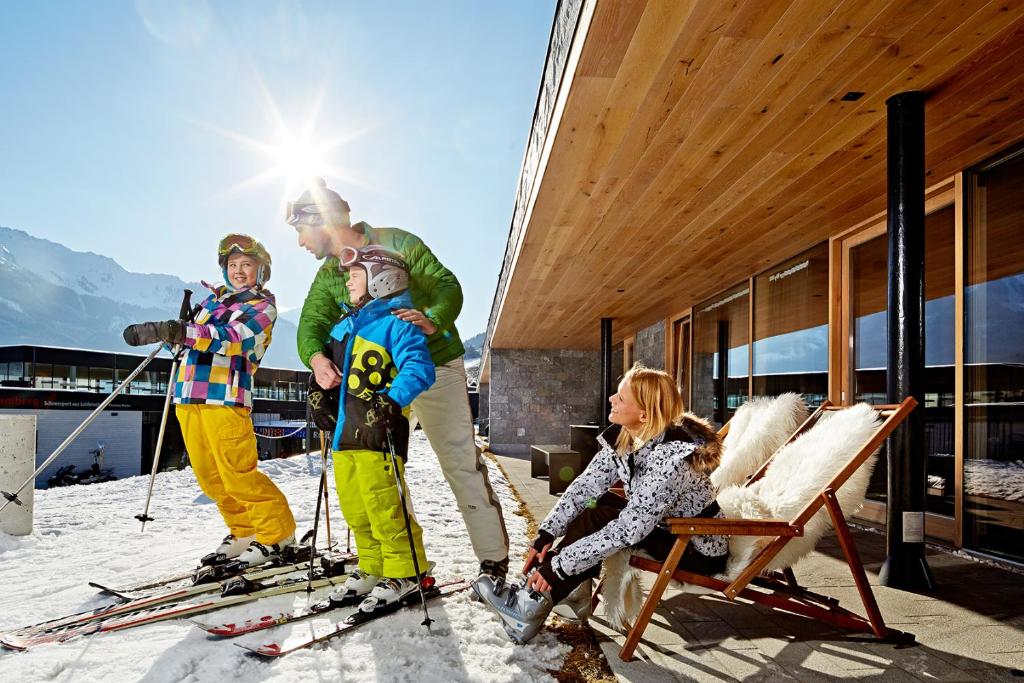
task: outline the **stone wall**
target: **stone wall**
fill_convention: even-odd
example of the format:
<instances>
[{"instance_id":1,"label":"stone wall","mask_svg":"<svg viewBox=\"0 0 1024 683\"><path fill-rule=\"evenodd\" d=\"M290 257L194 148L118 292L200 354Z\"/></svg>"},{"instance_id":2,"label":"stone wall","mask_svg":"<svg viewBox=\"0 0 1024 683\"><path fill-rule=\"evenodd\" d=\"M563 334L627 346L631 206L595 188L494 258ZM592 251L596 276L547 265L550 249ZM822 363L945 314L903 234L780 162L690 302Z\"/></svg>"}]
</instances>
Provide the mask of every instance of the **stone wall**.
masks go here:
<instances>
[{"instance_id":1,"label":"stone wall","mask_svg":"<svg viewBox=\"0 0 1024 683\"><path fill-rule=\"evenodd\" d=\"M568 444L570 424L595 421L600 417L597 413L600 379L599 352L565 349L491 349L491 370L488 388L488 405L490 446L497 454L528 455L530 444Z\"/></svg>"},{"instance_id":2,"label":"stone wall","mask_svg":"<svg viewBox=\"0 0 1024 683\"><path fill-rule=\"evenodd\" d=\"M650 368L665 370L665 321L660 321L655 324L641 330L636 333L633 357L635 362L639 362Z\"/></svg>"}]
</instances>

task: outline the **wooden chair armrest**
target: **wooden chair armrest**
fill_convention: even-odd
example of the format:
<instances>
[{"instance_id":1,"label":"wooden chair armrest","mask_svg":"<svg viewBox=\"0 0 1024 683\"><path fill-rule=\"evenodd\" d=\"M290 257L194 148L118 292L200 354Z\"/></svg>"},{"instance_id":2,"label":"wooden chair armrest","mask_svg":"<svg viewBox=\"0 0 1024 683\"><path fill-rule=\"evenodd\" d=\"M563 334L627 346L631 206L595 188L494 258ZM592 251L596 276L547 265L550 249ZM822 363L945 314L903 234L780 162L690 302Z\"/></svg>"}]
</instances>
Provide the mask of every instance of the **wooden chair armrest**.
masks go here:
<instances>
[{"instance_id":1,"label":"wooden chair armrest","mask_svg":"<svg viewBox=\"0 0 1024 683\"><path fill-rule=\"evenodd\" d=\"M666 520L671 533L678 535L729 535L752 536L801 536L805 533L802 525L795 525L786 520L774 519L759 520L755 519L715 518L670 518Z\"/></svg>"}]
</instances>

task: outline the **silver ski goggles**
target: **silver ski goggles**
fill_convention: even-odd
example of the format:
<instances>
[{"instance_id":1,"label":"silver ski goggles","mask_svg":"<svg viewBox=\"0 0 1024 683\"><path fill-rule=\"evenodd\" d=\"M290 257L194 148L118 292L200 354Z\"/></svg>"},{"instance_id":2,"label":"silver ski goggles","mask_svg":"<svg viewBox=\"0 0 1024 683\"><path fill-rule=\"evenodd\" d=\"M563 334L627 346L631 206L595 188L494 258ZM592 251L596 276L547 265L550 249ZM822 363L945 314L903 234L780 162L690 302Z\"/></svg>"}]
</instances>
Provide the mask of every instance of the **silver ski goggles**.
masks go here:
<instances>
[{"instance_id":1,"label":"silver ski goggles","mask_svg":"<svg viewBox=\"0 0 1024 683\"><path fill-rule=\"evenodd\" d=\"M318 207L315 203L310 203L288 202L286 210L286 222L297 229L306 226L310 226L314 227L323 225L323 217Z\"/></svg>"}]
</instances>

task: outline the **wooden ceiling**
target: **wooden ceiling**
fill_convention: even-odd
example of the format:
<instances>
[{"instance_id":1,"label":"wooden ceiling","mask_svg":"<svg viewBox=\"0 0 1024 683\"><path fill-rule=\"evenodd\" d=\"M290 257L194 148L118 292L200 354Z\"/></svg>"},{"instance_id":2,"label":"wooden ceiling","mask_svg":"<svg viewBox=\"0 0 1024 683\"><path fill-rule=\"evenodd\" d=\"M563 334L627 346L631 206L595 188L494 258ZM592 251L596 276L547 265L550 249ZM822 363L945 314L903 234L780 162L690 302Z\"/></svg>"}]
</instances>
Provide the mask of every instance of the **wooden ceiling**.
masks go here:
<instances>
[{"instance_id":1,"label":"wooden ceiling","mask_svg":"<svg viewBox=\"0 0 1024 683\"><path fill-rule=\"evenodd\" d=\"M697 303L885 209L885 99L904 90L926 90L926 160L929 186L1024 138L1024 1L983 2L860 0L830 3L804 0L717 1L705 0L598 0L575 71L564 77L568 95L536 197L491 340L491 348L597 348L600 317L613 317L615 340ZM853 102L842 98L857 91L864 94Z\"/></svg>"}]
</instances>

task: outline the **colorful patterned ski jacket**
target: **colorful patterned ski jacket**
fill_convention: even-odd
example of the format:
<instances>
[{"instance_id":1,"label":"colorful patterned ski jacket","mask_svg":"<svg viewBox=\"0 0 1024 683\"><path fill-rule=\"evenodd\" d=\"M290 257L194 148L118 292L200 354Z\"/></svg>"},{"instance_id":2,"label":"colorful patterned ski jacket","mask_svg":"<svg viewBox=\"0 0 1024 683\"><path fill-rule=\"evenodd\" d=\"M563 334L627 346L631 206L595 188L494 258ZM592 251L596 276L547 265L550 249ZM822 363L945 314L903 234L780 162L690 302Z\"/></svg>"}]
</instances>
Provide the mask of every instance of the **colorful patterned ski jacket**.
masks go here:
<instances>
[{"instance_id":1,"label":"colorful patterned ski jacket","mask_svg":"<svg viewBox=\"0 0 1024 683\"><path fill-rule=\"evenodd\" d=\"M330 332L330 355L341 371L344 392L339 404L339 415L332 445L333 450L363 449L385 451L383 425L374 426L367 416L374 393L384 393L404 409L422 392L435 382L435 368L423 332L413 324L402 320L392 314L393 310L413 306L407 291L390 298L372 300L361 309L338 322ZM404 458L408 439L408 421L403 419L403 425L394 425L393 437L398 455Z\"/></svg>"},{"instance_id":2,"label":"colorful patterned ski jacket","mask_svg":"<svg viewBox=\"0 0 1024 683\"><path fill-rule=\"evenodd\" d=\"M683 424L673 426L625 457L619 456L613 445L621 428L613 424L598 437L602 448L587 467L569 486L540 526L539 543L546 543L563 535L569 525L586 507L590 506L616 482L621 480L628 498L627 504L616 519L598 531L558 550L551 562L553 570L561 577L580 574L618 551L635 545L645 538L667 517L724 516L715 506L712 514L705 512L715 499L715 490L708 476L697 471L689 461L691 454L707 441L718 438L703 421L684 417ZM715 557L728 553L726 536L693 536L690 541L704 556Z\"/></svg>"},{"instance_id":3,"label":"colorful patterned ski jacket","mask_svg":"<svg viewBox=\"0 0 1024 683\"><path fill-rule=\"evenodd\" d=\"M202 304L194 323L186 323L186 336L184 344L188 348L178 372L175 385L174 402L181 404L206 404L251 408L253 379L260 362L271 342L273 326L277 315L274 295L268 290L260 288L231 289L224 285L212 286L204 282L213 292Z\"/></svg>"},{"instance_id":4,"label":"colorful patterned ski jacket","mask_svg":"<svg viewBox=\"0 0 1024 683\"><path fill-rule=\"evenodd\" d=\"M352 226L364 235L364 245L375 244L400 254L409 267L409 291L413 308L423 311L436 325L437 331L427 338L427 344L435 365L441 365L457 358L465 353L455 322L463 306L463 293L456 276L441 264L433 253L416 235L397 228L375 228L362 221ZM340 272L337 259L332 257L325 260L314 278L303 306L297 336L297 346L300 359L308 368L310 359L315 353L323 351L323 344L333 326L343 313L343 306L351 304L346 286L347 272Z\"/></svg>"}]
</instances>

